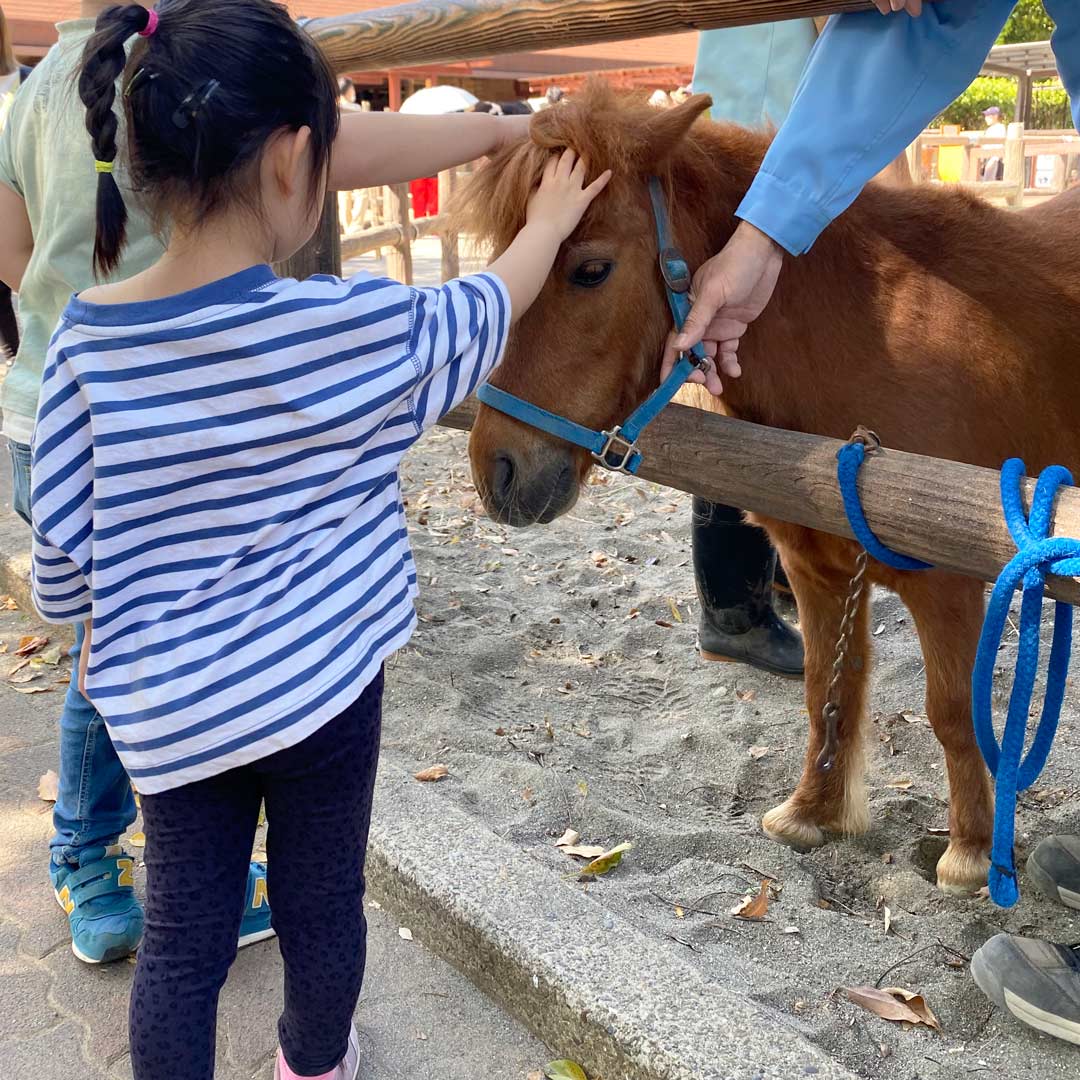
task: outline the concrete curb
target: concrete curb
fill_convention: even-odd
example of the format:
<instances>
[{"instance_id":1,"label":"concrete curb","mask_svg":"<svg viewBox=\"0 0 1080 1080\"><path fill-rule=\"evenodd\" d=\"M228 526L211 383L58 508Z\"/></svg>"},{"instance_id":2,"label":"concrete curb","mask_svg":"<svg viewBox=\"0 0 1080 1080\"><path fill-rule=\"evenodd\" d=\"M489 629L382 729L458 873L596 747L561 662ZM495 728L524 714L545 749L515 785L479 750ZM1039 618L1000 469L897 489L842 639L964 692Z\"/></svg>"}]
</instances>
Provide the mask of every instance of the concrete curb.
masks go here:
<instances>
[{"instance_id":1,"label":"concrete curb","mask_svg":"<svg viewBox=\"0 0 1080 1080\"><path fill-rule=\"evenodd\" d=\"M583 1064L591 1080L784 1080L811 1075L824 1080L855 1080L853 1075L806 1038L789 1019L711 981L674 951L612 914L577 885L557 875L456 808L434 788L419 784L396 766L381 763L367 867L370 895L394 912L428 948L447 959L551 1047Z\"/></svg>"}]
</instances>

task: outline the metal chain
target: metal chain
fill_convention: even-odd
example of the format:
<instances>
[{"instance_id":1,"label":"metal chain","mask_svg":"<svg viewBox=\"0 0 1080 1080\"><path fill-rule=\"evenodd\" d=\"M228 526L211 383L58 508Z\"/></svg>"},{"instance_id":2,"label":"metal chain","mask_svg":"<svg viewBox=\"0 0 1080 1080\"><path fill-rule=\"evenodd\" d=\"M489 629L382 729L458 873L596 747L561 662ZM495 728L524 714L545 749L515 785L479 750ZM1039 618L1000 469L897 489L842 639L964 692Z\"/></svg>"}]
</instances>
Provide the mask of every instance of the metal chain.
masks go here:
<instances>
[{"instance_id":1,"label":"metal chain","mask_svg":"<svg viewBox=\"0 0 1080 1080\"><path fill-rule=\"evenodd\" d=\"M850 580L846 603L837 644L832 676L827 692L827 700L822 713L825 726L825 742L816 763L820 771L829 771L834 767L838 749L838 721L840 710L836 701L837 693L841 681L854 626L865 585L865 577L869 556L865 549L860 549L856 562L856 569Z\"/></svg>"}]
</instances>

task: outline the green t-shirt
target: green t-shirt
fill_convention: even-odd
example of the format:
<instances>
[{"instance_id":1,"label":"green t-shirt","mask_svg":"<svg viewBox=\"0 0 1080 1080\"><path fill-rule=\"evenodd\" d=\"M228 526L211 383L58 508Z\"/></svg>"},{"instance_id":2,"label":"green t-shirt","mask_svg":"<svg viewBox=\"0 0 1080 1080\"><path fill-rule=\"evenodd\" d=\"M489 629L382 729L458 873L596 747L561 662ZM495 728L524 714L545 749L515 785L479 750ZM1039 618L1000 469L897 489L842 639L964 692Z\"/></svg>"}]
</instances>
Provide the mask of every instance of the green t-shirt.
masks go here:
<instances>
[{"instance_id":1,"label":"green t-shirt","mask_svg":"<svg viewBox=\"0 0 1080 1080\"><path fill-rule=\"evenodd\" d=\"M4 382L0 404L3 410L3 434L15 442L30 444L47 346L71 295L96 284L92 263L95 229L97 174L75 78L85 42L94 28L93 19L79 19L58 24L59 40L13 99L0 140L0 179L24 199L34 238L34 250L21 283L19 298L21 344L13 365ZM162 254L162 245L128 191L121 166L116 175L128 205L127 248L113 279L130 277L152 265Z\"/></svg>"}]
</instances>

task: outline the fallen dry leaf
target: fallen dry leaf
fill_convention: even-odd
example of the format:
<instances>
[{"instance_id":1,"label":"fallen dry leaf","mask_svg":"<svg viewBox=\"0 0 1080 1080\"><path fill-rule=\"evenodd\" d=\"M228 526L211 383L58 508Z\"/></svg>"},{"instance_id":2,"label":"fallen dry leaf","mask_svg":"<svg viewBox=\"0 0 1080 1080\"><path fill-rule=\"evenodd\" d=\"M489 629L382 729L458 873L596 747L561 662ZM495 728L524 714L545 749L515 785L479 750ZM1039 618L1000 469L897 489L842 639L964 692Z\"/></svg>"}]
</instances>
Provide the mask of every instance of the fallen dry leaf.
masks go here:
<instances>
[{"instance_id":1,"label":"fallen dry leaf","mask_svg":"<svg viewBox=\"0 0 1080 1080\"><path fill-rule=\"evenodd\" d=\"M886 628L885 623L882 622L877 625L873 632L873 636L877 637L883 634Z\"/></svg>"},{"instance_id":2,"label":"fallen dry leaf","mask_svg":"<svg viewBox=\"0 0 1080 1080\"><path fill-rule=\"evenodd\" d=\"M49 643L49 638L45 636L39 636L30 635L20 638L19 646L14 655L22 657L29 656L36 652Z\"/></svg>"},{"instance_id":3,"label":"fallen dry leaf","mask_svg":"<svg viewBox=\"0 0 1080 1080\"><path fill-rule=\"evenodd\" d=\"M886 786L895 790L906 791L913 787L914 781L906 777L901 777L888 782Z\"/></svg>"},{"instance_id":4,"label":"fallen dry leaf","mask_svg":"<svg viewBox=\"0 0 1080 1080\"><path fill-rule=\"evenodd\" d=\"M678 607L674 599L675 598L668 598L669 607L673 617L677 623L682 623L683 619Z\"/></svg>"},{"instance_id":5,"label":"fallen dry leaf","mask_svg":"<svg viewBox=\"0 0 1080 1080\"><path fill-rule=\"evenodd\" d=\"M10 596L4 595L0 597L0 609L7 610L18 610L18 605L14 598Z\"/></svg>"},{"instance_id":6,"label":"fallen dry leaf","mask_svg":"<svg viewBox=\"0 0 1080 1080\"><path fill-rule=\"evenodd\" d=\"M24 658L17 661L8 672L6 676L9 679L21 670L30 664L30 658Z\"/></svg>"},{"instance_id":7,"label":"fallen dry leaf","mask_svg":"<svg viewBox=\"0 0 1080 1080\"><path fill-rule=\"evenodd\" d=\"M606 850L603 846L587 845L567 845L559 848L565 854L571 856L589 859L598 859L606 854Z\"/></svg>"},{"instance_id":8,"label":"fallen dry leaf","mask_svg":"<svg viewBox=\"0 0 1080 1080\"><path fill-rule=\"evenodd\" d=\"M597 876L605 874L616 867L621 863L623 854L631 850L633 845L628 842L617 846L595 858L592 862L583 867L581 873Z\"/></svg>"},{"instance_id":9,"label":"fallen dry leaf","mask_svg":"<svg viewBox=\"0 0 1080 1080\"><path fill-rule=\"evenodd\" d=\"M38 795L41 800L49 802L56 802L58 797L58 775L54 770L50 770L41 776L38 787Z\"/></svg>"},{"instance_id":10,"label":"fallen dry leaf","mask_svg":"<svg viewBox=\"0 0 1080 1080\"><path fill-rule=\"evenodd\" d=\"M734 917L749 921L759 921L765 918L769 909L768 889L769 885L768 880L763 880L757 895L747 896L741 904L732 909L731 913Z\"/></svg>"},{"instance_id":11,"label":"fallen dry leaf","mask_svg":"<svg viewBox=\"0 0 1080 1080\"><path fill-rule=\"evenodd\" d=\"M879 989L868 986L843 988L848 1000L884 1019L894 1022L907 1023L927 1026L940 1031L940 1025L922 996L900 988L887 988Z\"/></svg>"},{"instance_id":12,"label":"fallen dry leaf","mask_svg":"<svg viewBox=\"0 0 1080 1080\"><path fill-rule=\"evenodd\" d=\"M567 828L563 835L559 840L555 841L555 846L559 847L576 845L580 839L580 834L571 828Z\"/></svg>"},{"instance_id":13,"label":"fallen dry leaf","mask_svg":"<svg viewBox=\"0 0 1080 1080\"><path fill-rule=\"evenodd\" d=\"M410 929L404 927L400 927L398 932L401 939L407 941L413 941L413 935Z\"/></svg>"},{"instance_id":14,"label":"fallen dry leaf","mask_svg":"<svg viewBox=\"0 0 1080 1080\"><path fill-rule=\"evenodd\" d=\"M443 779L448 776L449 772L448 768L443 764L437 764L426 769L414 774L414 779L421 782L436 782Z\"/></svg>"},{"instance_id":15,"label":"fallen dry leaf","mask_svg":"<svg viewBox=\"0 0 1080 1080\"><path fill-rule=\"evenodd\" d=\"M749 756L755 760L759 760L770 754L770 747L766 746L751 746L749 749Z\"/></svg>"},{"instance_id":16,"label":"fallen dry leaf","mask_svg":"<svg viewBox=\"0 0 1080 1080\"><path fill-rule=\"evenodd\" d=\"M144 832L136 832L129 835L126 842L132 847L145 847L146 839Z\"/></svg>"},{"instance_id":17,"label":"fallen dry leaf","mask_svg":"<svg viewBox=\"0 0 1080 1080\"><path fill-rule=\"evenodd\" d=\"M890 933L893 921L891 910L886 904L883 908L884 932L886 936Z\"/></svg>"},{"instance_id":18,"label":"fallen dry leaf","mask_svg":"<svg viewBox=\"0 0 1080 1080\"><path fill-rule=\"evenodd\" d=\"M550 1080L589 1080L581 1066L572 1061L564 1060L550 1062L545 1068L544 1075Z\"/></svg>"},{"instance_id":19,"label":"fallen dry leaf","mask_svg":"<svg viewBox=\"0 0 1080 1080\"><path fill-rule=\"evenodd\" d=\"M756 691L752 689L748 690L736 690L735 697L741 702L752 702L756 696Z\"/></svg>"},{"instance_id":20,"label":"fallen dry leaf","mask_svg":"<svg viewBox=\"0 0 1080 1080\"><path fill-rule=\"evenodd\" d=\"M11 689L19 693L28 695L41 693L50 692L52 688L48 686L25 686L11 685Z\"/></svg>"}]
</instances>

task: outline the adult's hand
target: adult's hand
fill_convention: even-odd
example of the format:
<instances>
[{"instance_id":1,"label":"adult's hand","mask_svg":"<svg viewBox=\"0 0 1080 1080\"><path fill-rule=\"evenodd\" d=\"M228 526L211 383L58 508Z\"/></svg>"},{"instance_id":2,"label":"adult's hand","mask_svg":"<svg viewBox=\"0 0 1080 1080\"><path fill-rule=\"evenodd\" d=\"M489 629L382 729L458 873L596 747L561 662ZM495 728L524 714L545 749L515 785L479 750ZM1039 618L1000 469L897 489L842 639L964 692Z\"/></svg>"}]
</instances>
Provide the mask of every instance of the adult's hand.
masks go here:
<instances>
[{"instance_id":1,"label":"adult's hand","mask_svg":"<svg viewBox=\"0 0 1080 1080\"><path fill-rule=\"evenodd\" d=\"M922 14L923 0L873 0L880 13L886 15L896 12L906 11L913 17L918 17Z\"/></svg>"},{"instance_id":2,"label":"adult's hand","mask_svg":"<svg viewBox=\"0 0 1080 1080\"><path fill-rule=\"evenodd\" d=\"M734 378L741 374L738 356L739 343L748 326L763 312L772 297L783 261L783 251L770 237L743 221L722 251L700 267L694 278L693 288L694 304L681 333L674 333L669 337L662 365L662 377L666 377L681 354L700 342L704 344L707 355L717 358L721 374ZM706 375L695 372L691 380L705 385L717 397L723 390L718 373L711 371Z\"/></svg>"}]
</instances>

